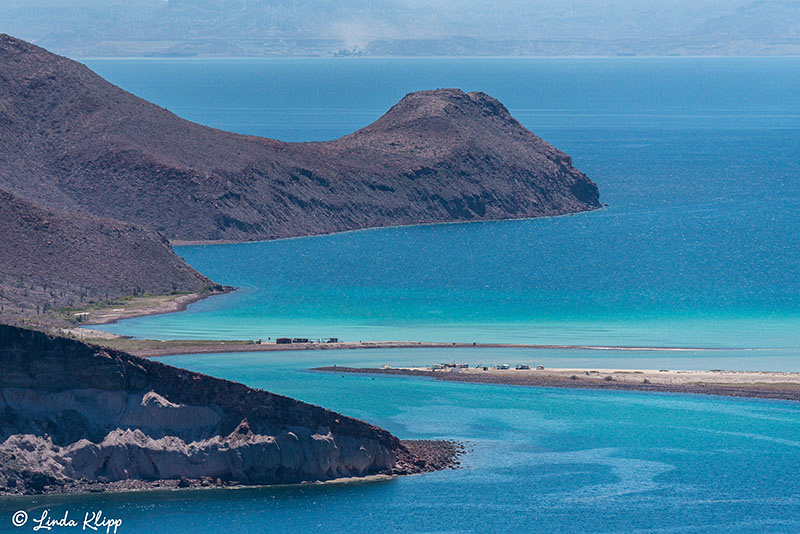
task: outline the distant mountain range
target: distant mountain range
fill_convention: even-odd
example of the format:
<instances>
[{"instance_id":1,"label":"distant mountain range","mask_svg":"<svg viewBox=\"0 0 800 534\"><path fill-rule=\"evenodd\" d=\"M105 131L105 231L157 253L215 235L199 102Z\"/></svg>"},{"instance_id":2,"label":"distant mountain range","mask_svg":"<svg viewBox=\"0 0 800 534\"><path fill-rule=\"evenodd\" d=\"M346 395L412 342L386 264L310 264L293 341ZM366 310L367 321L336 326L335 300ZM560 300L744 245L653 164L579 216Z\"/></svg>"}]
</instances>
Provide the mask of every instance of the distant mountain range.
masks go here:
<instances>
[{"instance_id":1,"label":"distant mountain range","mask_svg":"<svg viewBox=\"0 0 800 534\"><path fill-rule=\"evenodd\" d=\"M500 102L483 93L446 89L408 94L376 122L348 136L329 142L291 143L225 132L186 121L105 81L83 65L7 35L0 35L0 205L5 219L0 227L0 306L11 309L83 303L131 294L202 290L212 284L173 255L165 239L197 241L238 241L310 235L382 226L439 222L511 219L567 214L600 208L597 185L572 166L570 158L523 127Z\"/></svg>"},{"instance_id":2,"label":"distant mountain range","mask_svg":"<svg viewBox=\"0 0 800 534\"><path fill-rule=\"evenodd\" d=\"M72 57L111 56L396 56L729 55L800 55L800 2L793 0L614 0L568 0L562 3L542 0L445 0L433 3L416 0L240 0L141 0L134 2L91 0L5 0L0 7L0 29Z\"/></svg>"}]
</instances>

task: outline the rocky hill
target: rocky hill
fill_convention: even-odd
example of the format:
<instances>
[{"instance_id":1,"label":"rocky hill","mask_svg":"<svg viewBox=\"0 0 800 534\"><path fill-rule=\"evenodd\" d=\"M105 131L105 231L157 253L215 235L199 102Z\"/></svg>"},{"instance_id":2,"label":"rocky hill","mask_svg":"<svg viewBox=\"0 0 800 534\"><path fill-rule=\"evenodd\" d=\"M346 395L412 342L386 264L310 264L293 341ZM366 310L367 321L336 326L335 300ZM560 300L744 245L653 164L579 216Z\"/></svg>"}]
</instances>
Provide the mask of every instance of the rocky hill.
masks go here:
<instances>
[{"instance_id":1,"label":"rocky hill","mask_svg":"<svg viewBox=\"0 0 800 534\"><path fill-rule=\"evenodd\" d=\"M10 321L22 316L37 318L53 307L80 307L93 300L107 300L146 293L197 292L221 288L191 268L173 252L168 242L155 232L127 223L43 207L0 190L0 320Z\"/></svg>"},{"instance_id":2,"label":"rocky hill","mask_svg":"<svg viewBox=\"0 0 800 534\"><path fill-rule=\"evenodd\" d=\"M0 38L0 188L26 199L52 207L135 223L180 240L250 240L314 234L400 224L535 217L585 211L599 207L597 187L573 166L569 157L521 126L498 101L484 94L450 89L410 94L372 125L336 141L317 143L287 143L229 133L188 122L109 83L80 64L4 34Z\"/></svg>"},{"instance_id":3,"label":"rocky hill","mask_svg":"<svg viewBox=\"0 0 800 534\"><path fill-rule=\"evenodd\" d=\"M68 339L50 337L40 332L0 325L0 494L76 491L107 489L137 489L160 486L291 483L384 473L422 472L451 465L455 449L451 443L403 443L385 430L322 408L274 394Z\"/></svg>"}]
</instances>

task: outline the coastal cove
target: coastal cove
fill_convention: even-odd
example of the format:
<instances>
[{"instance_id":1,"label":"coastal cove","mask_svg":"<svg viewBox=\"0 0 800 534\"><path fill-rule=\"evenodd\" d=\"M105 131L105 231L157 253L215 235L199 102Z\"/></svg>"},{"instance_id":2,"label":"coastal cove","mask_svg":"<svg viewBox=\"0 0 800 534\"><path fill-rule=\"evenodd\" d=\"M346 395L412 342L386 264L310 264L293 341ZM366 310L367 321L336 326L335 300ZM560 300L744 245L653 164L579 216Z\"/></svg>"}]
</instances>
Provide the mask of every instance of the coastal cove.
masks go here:
<instances>
[{"instance_id":1,"label":"coastal cove","mask_svg":"<svg viewBox=\"0 0 800 534\"><path fill-rule=\"evenodd\" d=\"M239 291L193 304L186 313L137 319L106 328L113 333L160 339L252 339L276 337L336 337L350 342L375 340L590 345L767 347L800 348L798 189L798 94L798 59L726 59L435 61L194 61L93 61L88 64L110 79L185 116L211 125L291 140L332 138L370 122L398 97L398 86L410 89L457 83L467 88L484 87L504 101L524 125L566 151L599 186L605 209L573 216L532 220L391 228L267 242L174 248L192 265L219 283L239 287ZM359 86L328 86L325 76L369 78L370 92ZM241 82L224 88L211 83L207 69ZM327 89L304 94L295 83L301 72L306 83ZM165 77L170 68L179 70L188 84L176 85ZM253 87L243 82L245 76L254 76ZM706 83L710 71L718 85Z\"/></svg>"},{"instance_id":2,"label":"coastal cove","mask_svg":"<svg viewBox=\"0 0 800 534\"><path fill-rule=\"evenodd\" d=\"M239 289L189 304L183 312L132 318L94 328L140 340L254 340L280 337L339 338L345 342L399 340L421 342L690 348L694 350L593 350L587 348L423 347L188 354L154 358L162 363L284 395L372 423L403 439L448 439L468 444L460 469L389 479L259 488L195 490L0 499L0 517L24 508L33 516L48 508L53 517L97 509L125 521L120 532L214 532L234 530L393 532L496 532L790 532L800 530L800 406L797 402L671 393L465 383L420 377L308 371L320 367L418 367L449 360L484 365L525 363L549 368L639 370L744 370L800 372L800 229L799 194L800 58L770 59L456 60L86 61L94 69L118 85L190 119L234 131L296 141L331 139L368 124L408 90L447 86L484 90L503 101L523 124L573 157L576 165L598 184L605 209L574 216L533 220L389 228L266 242L174 247L190 265L215 282ZM0 532L16 532L6 520Z\"/></svg>"}]
</instances>

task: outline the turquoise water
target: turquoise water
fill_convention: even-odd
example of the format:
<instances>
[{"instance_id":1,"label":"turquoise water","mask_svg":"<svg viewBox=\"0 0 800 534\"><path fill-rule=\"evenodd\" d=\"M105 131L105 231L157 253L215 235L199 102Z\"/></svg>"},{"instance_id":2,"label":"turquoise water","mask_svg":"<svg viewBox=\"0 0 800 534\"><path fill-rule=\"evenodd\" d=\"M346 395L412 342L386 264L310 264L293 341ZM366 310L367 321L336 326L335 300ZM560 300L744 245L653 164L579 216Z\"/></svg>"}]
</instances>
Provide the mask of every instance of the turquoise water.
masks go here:
<instances>
[{"instance_id":1,"label":"turquoise water","mask_svg":"<svg viewBox=\"0 0 800 534\"><path fill-rule=\"evenodd\" d=\"M299 398L381 425L402 438L458 438L471 444L463 469L383 482L267 488L0 500L0 531L20 532L7 519L16 510L82 513L95 508L125 520L120 532L481 532L800 532L800 403L697 396L459 384L400 377L343 376L306 371L318 365L427 364L444 360L577 367L800 370L798 174L800 147L800 59L728 60L624 60L285 61L91 61L91 66L113 81L186 117L224 128L293 140L332 138L370 122L407 91L444 85L483 90L501 99L524 124L566 151L598 184L607 209L591 214L545 220L390 229L255 244L177 249L191 264L218 281L243 287L241 291L195 304L185 313L130 320L106 328L139 337L201 337L337 336L348 339L400 339L715 346L726 350L677 352L454 350L382 350L174 356L161 361Z\"/></svg>"},{"instance_id":2,"label":"turquoise water","mask_svg":"<svg viewBox=\"0 0 800 534\"><path fill-rule=\"evenodd\" d=\"M193 305L187 313L137 319L106 328L122 334L162 338L338 337L347 340L407 340L720 347L800 347L800 123L800 59L519 60L217 61L92 61L91 66L114 81L187 117L224 128L290 140L334 138L373 121L407 91L446 85L485 90L501 99L526 126L572 155L577 165L599 184L605 210L555 219L386 229L320 237L215 247L178 247L177 252L215 281L243 288L240 292Z\"/></svg>"}]
</instances>

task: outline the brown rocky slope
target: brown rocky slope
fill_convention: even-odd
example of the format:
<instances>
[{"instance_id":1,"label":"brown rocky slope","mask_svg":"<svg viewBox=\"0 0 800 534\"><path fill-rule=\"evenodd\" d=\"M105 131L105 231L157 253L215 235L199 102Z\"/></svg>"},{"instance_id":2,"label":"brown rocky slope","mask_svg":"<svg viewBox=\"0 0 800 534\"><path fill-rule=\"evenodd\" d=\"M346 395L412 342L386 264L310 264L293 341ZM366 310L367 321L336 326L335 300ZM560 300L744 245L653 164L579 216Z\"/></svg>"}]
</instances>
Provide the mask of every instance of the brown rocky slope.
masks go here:
<instances>
[{"instance_id":1,"label":"brown rocky slope","mask_svg":"<svg viewBox=\"0 0 800 534\"><path fill-rule=\"evenodd\" d=\"M458 448L447 442L401 442L385 430L322 408L274 394L68 339L48 336L40 332L0 325L0 494L97 489L139 489L143 487L200 484L269 484L327 480L342 477L418 472L451 466Z\"/></svg>"},{"instance_id":2,"label":"brown rocky slope","mask_svg":"<svg viewBox=\"0 0 800 534\"><path fill-rule=\"evenodd\" d=\"M409 94L374 124L336 141L312 143L285 143L269 139L232 134L186 121L109 83L82 65L6 35L0 35L0 187L18 196L48 206L131 222L162 232L171 239L198 240L244 240L277 238L401 224L536 217L585 211L599 207L597 187L573 166L570 158L520 125L500 102L483 93L447 89Z\"/></svg>"},{"instance_id":3,"label":"brown rocky slope","mask_svg":"<svg viewBox=\"0 0 800 534\"><path fill-rule=\"evenodd\" d=\"M21 316L36 318L46 313L48 308L82 306L93 300L109 300L125 296L147 293L196 292L222 289L190 267L173 252L168 242L155 232L128 223L41 207L0 190L0 320L10 321Z\"/></svg>"}]
</instances>

